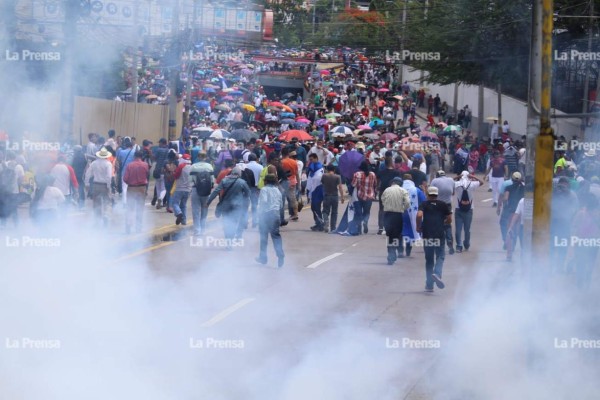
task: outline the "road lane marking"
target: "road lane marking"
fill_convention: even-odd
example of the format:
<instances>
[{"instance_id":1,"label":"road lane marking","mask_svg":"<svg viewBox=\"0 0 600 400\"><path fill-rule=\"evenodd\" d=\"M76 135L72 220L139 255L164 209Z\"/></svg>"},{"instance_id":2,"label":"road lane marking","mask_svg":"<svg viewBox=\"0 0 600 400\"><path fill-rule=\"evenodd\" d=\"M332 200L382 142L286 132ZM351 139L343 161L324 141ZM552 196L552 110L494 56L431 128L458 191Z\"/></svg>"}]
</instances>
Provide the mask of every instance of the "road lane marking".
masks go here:
<instances>
[{"instance_id":1,"label":"road lane marking","mask_svg":"<svg viewBox=\"0 0 600 400\"><path fill-rule=\"evenodd\" d=\"M490 199L485 199L480 202L488 202L493 201L493 198L488 198Z\"/></svg>"},{"instance_id":2,"label":"road lane marking","mask_svg":"<svg viewBox=\"0 0 600 400\"><path fill-rule=\"evenodd\" d=\"M159 244L146 248L114 260L114 262L119 262L127 260L138 256L146 253L177 243L175 242L172 241L168 242L163 242Z\"/></svg>"},{"instance_id":3,"label":"road lane marking","mask_svg":"<svg viewBox=\"0 0 600 400\"><path fill-rule=\"evenodd\" d=\"M222 311L216 315L212 318L202 324L201 327L210 327L215 325L219 322L223 320L236 311L242 308L252 302L256 300L255 298L247 298L233 305Z\"/></svg>"},{"instance_id":4,"label":"road lane marking","mask_svg":"<svg viewBox=\"0 0 600 400\"><path fill-rule=\"evenodd\" d=\"M313 269L324 263L337 257L343 254L344 253L333 253L333 254L315 262L311 264L306 267L307 268Z\"/></svg>"}]
</instances>

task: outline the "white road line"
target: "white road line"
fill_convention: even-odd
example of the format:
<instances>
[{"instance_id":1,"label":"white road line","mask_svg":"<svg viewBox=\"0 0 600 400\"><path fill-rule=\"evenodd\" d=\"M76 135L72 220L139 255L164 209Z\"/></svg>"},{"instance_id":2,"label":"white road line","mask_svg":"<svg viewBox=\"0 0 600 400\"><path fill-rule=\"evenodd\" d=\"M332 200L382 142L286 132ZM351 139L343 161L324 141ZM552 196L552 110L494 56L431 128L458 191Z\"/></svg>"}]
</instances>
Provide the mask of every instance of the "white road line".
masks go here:
<instances>
[{"instance_id":1,"label":"white road line","mask_svg":"<svg viewBox=\"0 0 600 400\"><path fill-rule=\"evenodd\" d=\"M493 201L493 198L488 198L490 199L485 199L480 202L488 202Z\"/></svg>"},{"instance_id":2,"label":"white road line","mask_svg":"<svg viewBox=\"0 0 600 400\"><path fill-rule=\"evenodd\" d=\"M311 264L306 267L307 268L313 269L326 262L339 256L343 254L344 253L333 253L333 254L315 262Z\"/></svg>"},{"instance_id":3,"label":"white road line","mask_svg":"<svg viewBox=\"0 0 600 400\"><path fill-rule=\"evenodd\" d=\"M226 318L231 314L252 302L255 301L255 298L247 298L231 306L219 313L209 320L205 322L200 326L205 327L209 327L213 326Z\"/></svg>"}]
</instances>

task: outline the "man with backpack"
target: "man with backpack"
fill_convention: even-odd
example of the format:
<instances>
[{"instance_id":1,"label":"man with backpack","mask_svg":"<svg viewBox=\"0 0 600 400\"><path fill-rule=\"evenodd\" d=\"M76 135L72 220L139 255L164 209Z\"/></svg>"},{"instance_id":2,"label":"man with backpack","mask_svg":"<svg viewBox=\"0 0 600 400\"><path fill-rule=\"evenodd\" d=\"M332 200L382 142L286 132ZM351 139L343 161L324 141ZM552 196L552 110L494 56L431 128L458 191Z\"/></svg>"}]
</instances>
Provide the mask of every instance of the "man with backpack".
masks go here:
<instances>
[{"instance_id":1,"label":"man with backpack","mask_svg":"<svg viewBox=\"0 0 600 400\"><path fill-rule=\"evenodd\" d=\"M455 232L456 252L460 254L463 250L468 251L470 247L470 229L473 217L473 208L474 196L473 191L484 183L481 180L467 171L463 171L460 175L455 178L455 191L457 202L457 206L455 210ZM464 230L464 243L462 239L463 228Z\"/></svg>"},{"instance_id":2,"label":"man with backpack","mask_svg":"<svg viewBox=\"0 0 600 400\"><path fill-rule=\"evenodd\" d=\"M207 155L205 151L200 151L197 157L198 161L191 166L190 173L192 184L191 197L192 213L194 229L194 235L200 235L206 230L206 221L208 213L208 206L207 201L214 185L214 170L211 164L207 162Z\"/></svg>"},{"instance_id":3,"label":"man with backpack","mask_svg":"<svg viewBox=\"0 0 600 400\"><path fill-rule=\"evenodd\" d=\"M257 158L256 154L252 153L248 155L248 160L246 167L242 173L244 178L250 189L251 195L250 195L252 215L252 228L256 227L258 223L257 207L260 191L258 187L259 182L261 174L263 170L263 166L257 162Z\"/></svg>"}]
</instances>

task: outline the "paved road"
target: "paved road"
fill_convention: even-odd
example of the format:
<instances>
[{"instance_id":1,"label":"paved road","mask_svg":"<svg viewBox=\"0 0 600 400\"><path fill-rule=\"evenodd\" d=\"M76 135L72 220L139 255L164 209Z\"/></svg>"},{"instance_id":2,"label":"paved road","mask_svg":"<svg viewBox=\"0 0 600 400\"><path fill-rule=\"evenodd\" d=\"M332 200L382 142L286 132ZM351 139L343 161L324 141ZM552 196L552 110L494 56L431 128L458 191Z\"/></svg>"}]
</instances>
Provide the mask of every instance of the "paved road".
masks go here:
<instances>
[{"instance_id":1,"label":"paved road","mask_svg":"<svg viewBox=\"0 0 600 400\"><path fill-rule=\"evenodd\" d=\"M588 337L596 326L589 326L589 315L564 312L596 298L598 294L570 298L567 304L547 304L514 283L522 281L522 265L506 263L490 194L483 188L477 192L471 251L446 257L444 272L445 289L425 294L423 249L415 248L412 256L387 267L385 237L376 235L376 204L372 211L369 234L351 238L309 231L312 220L308 210L302 211L300 221L282 229L287 262L282 269L275 268L276 258L270 248L268 266L257 265L258 239L256 229L245 232L243 245L230 252L207 241L223 237L219 222L212 217L204 243L183 233L179 240L154 243L140 239L150 232L171 232L171 216L151 209L146 216L149 231L137 239L127 238L118 228L99 234L78 224L77 234L57 233L63 240L58 250L51 247L1 248L8 260L0 281L0 303L12 305L1 311L7 339L0 362L3 399L19 389L23 399L52 398L105 398L112 393L103 381L123 389L123 395L113 398L186 399L447 399L520 398L526 392L534 397L552 380L535 366L539 359L551 363L550 373L575 365L592 365L568 381L572 384L585 380L591 392L598 387L592 373L598 372L598 353L561 353L558 358L554 338ZM61 348L33 351L23 339L58 340ZM557 277L550 282L553 296L572 287L567 277ZM22 387L16 371L25 370L41 384ZM532 300L543 303L547 318L529 304ZM66 376L78 377L67 392L63 384ZM556 314L563 316L560 323L548 323ZM89 213L76 217L89 221Z\"/></svg>"}]
</instances>

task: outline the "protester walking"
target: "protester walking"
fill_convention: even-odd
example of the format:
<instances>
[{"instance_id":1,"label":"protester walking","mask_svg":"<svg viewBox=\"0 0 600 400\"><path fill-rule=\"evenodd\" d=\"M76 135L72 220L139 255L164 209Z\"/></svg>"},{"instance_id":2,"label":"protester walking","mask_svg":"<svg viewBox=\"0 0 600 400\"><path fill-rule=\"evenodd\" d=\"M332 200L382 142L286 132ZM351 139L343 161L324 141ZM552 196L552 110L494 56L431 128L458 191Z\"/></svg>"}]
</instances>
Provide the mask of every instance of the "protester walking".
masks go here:
<instances>
[{"instance_id":1,"label":"protester walking","mask_svg":"<svg viewBox=\"0 0 600 400\"><path fill-rule=\"evenodd\" d=\"M135 232L140 233L142 229L143 213L144 211L149 172L149 166L143 159L143 151L136 151L134 155L134 161L128 164L124 171L123 180L128 188L128 195L129 199L127 203L126 228L126 233L130 234L135 223Z\"/></svg>"},{"instance_id":2,"label":"protester walking","mask_svg":"<svg viewBox=\"0 0 600 400\"><path fill-rule=\"evenodd\" d=\"M403 218L404 212L410 208L410 200L408 191L402 188L403 183L401 177L394 177L389 183L389 185L383 192L380 199L383 216L383 223L387 239L387 259L388 265L392 265L397 259L404 257L403 248L404 250L402 232L403 234Z\"/></svg>"},{"instance_id":3,"label":"protester walking","mask_svg":"<svg viewBox=\"0 0 600 400\"><path fill-rule=\"evenodd\" d=\"M327 232L337 232L338 204L341 198L341 203L344 204L344 193L340 175L335 173L335 166L331 165L326 166L327 173L322 176L321 180L323 187L324 194L323 209L324 231Z\"/></svg>"},{"instance_id":4,"label":"protester walking","mask_svg":"<svg viewBox=\"0 0 600 400\"><path fill-rule=\"evenodd\" d=\"M428 188L428 199L419 206L419 210L417 216L417 231L422 234L425 257L426 279L425 290L429 292L433 291L434 282L439 289L443 289L445 285L442 280L443 266L445 255L444 247L445 231L445 225L451 224L452 213L450 208L447 203L439 200L437 187L432 186Z\"/></svg>"},{"instance_id":5,"label":"protester walking","mask_svg":"<svg viewBox=\"0 0 600 400\"><path fill-rule=\"evenodd\" d=\"M187 203L191 190L190 171L191 173L191 155L186 153L183 157L174 173L175 185L175 189L171 201L174 214L176 218L176 225L182 224L183 225L187 225Z\"/></svg>"},{"instance_id":6,"label":"protester walking","mask_svg":"<svg viewBox=\"0 0 600 400\"><path fill-rule=\"evenodd\" d=\"M463 250L468 251L471 245L470 236L471 232L470 230L473 218L474 190L484 184L481 180L467 171L463 171L460 175L455 178L455 192L457 201L455 211L455 230L456 252L460 254ZM462 236L464 230L464 243Z\"/></svg>"},{"instance_id":7,"label":"protester walking","mask_svg":"<svg viewBox=\"0 0 600 400\"><path fill-rule=\"evenodd\" d=\"M260 251L259 255L256 259L257 263L266 264L268 261L267 252L268 238L270 234L276 254L278 258L278 267L281 268L284 264L284 256L283 243L280 231L280 209L284 207L280 192L277 186L278 183L277 178L274 174L267 174L264 179L265 186L260 190L258 202L258 212L260 243Z\"/></svg>"},{"instance_id":8,"label":"protester walking","mask_svg":"<svg viewBox=\"0 0 600 400\"><path fill-rule=\"evenodd\" d=\"M208 214L208 206L207 202L214 185L214 170L211 164L207 162L207 153L201 150L197 155L197 162L191 165L190 174L192 187L191 192L191 200L192 214L194 229L193 231L194 235L200 235L204 233L206 229L206 221Z\"/></svg>"},{"instance_id":9,"label":"protester walking","mask_svg":"<svg viewBox=\"0 0 600 400\"><path fill-rule=\"evenodd\" d=\"M113 173L113 166L109 159L111 153L104 147L95 154L95 159L90 165L85 174L85 182L89 195L92 199L94 212L96 219L96 225L102 223L105 228L108 227L110 213L112 208L111 195L111 184Z\"/></svg>"},{"instance_id":10,"label":"protester walking","mask_svg":"<svg viewBox=\"0 0 600 400\"><path fill-rule=\"evenodd\" d=\"M310 229L313 231L317 231L324 232L324 223L322 211L322 206L324 195L322 182L321 180L324 173L323 165L319 161L317 154L311 153L309 156L308 177L307 186L307 195L311 205L311 209L315 223Z\"/></svg>"}]
</instances>

